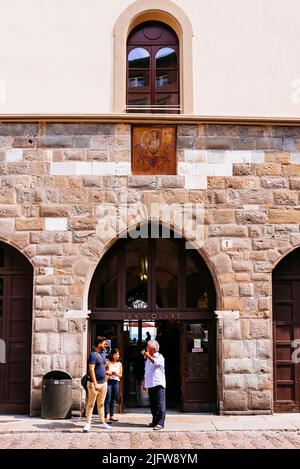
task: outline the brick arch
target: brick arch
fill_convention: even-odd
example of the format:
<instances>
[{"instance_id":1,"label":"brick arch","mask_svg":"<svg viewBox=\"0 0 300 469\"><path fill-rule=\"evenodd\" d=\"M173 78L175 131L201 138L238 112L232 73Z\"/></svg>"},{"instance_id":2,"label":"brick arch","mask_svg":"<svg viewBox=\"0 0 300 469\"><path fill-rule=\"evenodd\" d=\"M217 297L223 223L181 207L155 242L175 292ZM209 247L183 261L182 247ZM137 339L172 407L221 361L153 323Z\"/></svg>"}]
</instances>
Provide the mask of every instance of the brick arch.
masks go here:
<instances>
[{"instance_id":1,"label":"brick arch","mask_svg":"<svg viewBox=\"0 0 300 469\"><path fill-rule=\"evenodd\" d=\"M278 255L272 263L272 272L279 263L288 255L300 247L300 239L298 238L297 237L297 242L294 241L292 237L293 235L290 236L290 240L288 243L285 247L281 249L283 251L281 252L277 251L278 253Z\"/></svg>"},{"instance_id":2,"label":"brick arch","mask_svg":"<svg viewBox=\"0 0 300 469\"><path fill-rule=\"evenodd\" d=\"M14 248L28 260L33 267L34 267L34 260L33 262L34 255L30 255L30 252L26 252L26 248L31 244L29 243L24 246L24 243L22 243L16 239L12 239L9 237L3 236L3 234L0 234L0 242L4 243L5 244Z\"/></svg>"},{"instance_id":3,"label":"brick arch","mask_svg":"<svg viewBox=\"0 0 300 469\"><path fill-rule=\"evenodd\" d=\"M181 68L180 73L180 92L183 114L193 114L193 76L192 53L192 41L193 35L192 26L190 20L183 9L170 0L164 0L163 4L160 0L138 0L126 7L117 20L114 29L114 76L113 113L124 113L126 106L126 48L127 38L131 30L140 23L151 20L155 20L163 22L170 26L176 33L179 39L179 52Z\"/></svg>"}]
</instances>

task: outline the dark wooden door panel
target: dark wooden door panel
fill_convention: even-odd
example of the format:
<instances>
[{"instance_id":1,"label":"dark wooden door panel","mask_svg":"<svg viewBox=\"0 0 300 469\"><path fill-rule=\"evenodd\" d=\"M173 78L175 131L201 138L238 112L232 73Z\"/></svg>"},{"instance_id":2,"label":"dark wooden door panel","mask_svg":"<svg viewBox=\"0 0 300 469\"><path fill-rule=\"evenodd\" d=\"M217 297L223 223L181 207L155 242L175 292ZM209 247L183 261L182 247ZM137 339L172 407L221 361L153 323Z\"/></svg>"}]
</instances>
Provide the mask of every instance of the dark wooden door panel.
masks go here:
<instances>
[{"instance_id":1,"label":"dark wooden door panel","mask_svg":"<svg viewBox=\"0 0 300 469\"><path fill-rule=\"evenodd\" d=\"M3 260L0 266L0 277L2 280L0 290L0 300L2 303L2 313L0 316L0 338L5 341L6 347L6 363L0 365L0 411L10 413L28 413L30 400L30 378L31 344L32 300L32 290L33 278L32 267L25 257L13 248L0 243L0 255Z\"/></svg>"},{"instance_id":2,"label":"dark wooden door panel","mask_svg":"<svg viewBox=\"0 0 300 469\"><path fill-rule=\"evenodd\" d=\"M216 411L216 397L215 392L216 386L215 381L216 377L215 354L215 338L214 321L207 321L202 321L186 322L183 328L181 345L182 353L182 360L181 364L182 370L182 409L185 411Z\"/></svg>"},{"instance_id":3,"label":"dark wooden door panel","mask_svg":"<svg viewBox=\"0 0 300 469\"><path fill-rule=\"evenodd\" d=\"M293 362L292 357L294 350L293 341L300 338L300 250L298 249L289 255L275 268L273 275L273 340L274 362L274 410L278 412L300 412L300 384L299 380L300 364Z\"/></svg>"}]
</instances>

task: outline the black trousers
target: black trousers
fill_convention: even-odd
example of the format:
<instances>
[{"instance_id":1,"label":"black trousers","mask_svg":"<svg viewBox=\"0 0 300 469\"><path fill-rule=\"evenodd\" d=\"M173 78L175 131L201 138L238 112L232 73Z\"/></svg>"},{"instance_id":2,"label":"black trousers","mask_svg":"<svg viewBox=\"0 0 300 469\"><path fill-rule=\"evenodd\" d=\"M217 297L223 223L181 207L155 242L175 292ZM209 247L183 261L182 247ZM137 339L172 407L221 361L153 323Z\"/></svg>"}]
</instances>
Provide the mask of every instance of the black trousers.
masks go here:
<instances>
[{"instance_id":1,"label":"black trousers","mask_svg":"<svg viewBox=\"0 0 300 469\"><path fill-rule=\"evenodd\" d=\"M154 426L159 425L164 426L165 421L166 409L166 405L165 388L160 385L148 389L149 398L150 404L150 408L152 415L152 422Z\"/></svg>"}]
</instances>

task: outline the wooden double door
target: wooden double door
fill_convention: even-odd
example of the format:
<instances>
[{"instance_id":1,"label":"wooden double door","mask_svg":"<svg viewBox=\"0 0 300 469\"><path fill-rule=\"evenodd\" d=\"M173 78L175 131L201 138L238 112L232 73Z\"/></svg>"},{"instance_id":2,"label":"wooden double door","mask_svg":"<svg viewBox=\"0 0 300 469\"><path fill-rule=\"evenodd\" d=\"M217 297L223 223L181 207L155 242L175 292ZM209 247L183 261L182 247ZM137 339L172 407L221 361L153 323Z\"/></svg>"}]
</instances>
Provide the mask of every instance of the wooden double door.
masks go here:
<instances>
[{"instance_id":1,"label":"wooden double door","mask_svg":"<svg viewBox=\"0 0 300 469\"><path fill-rule=\"evenodd\" d=\"M281 261L275 269L273 275L273 345L274 367L274 410L277 412L300 412L300 352L299 348L300 344L300 250L297 249Z\"/></svg>"},{"instance_id":2,"label":"wooden double door","mask_svg":"<svg viewBox=\"0 0 300 469\"><path fill-rule=\"evenodd\" d=\"M142 385L144 370L143 358L140 352L146 347L146 331L150 334L152 339L156 339L160 345L160 351L165 358L165 367L167 387L166 392L167 408L180 410L186 412L216 412L216 370L215 347L215 321L211 320L181 321L171 321L165 320L152 322L136 321L102 321L96 320L91 322L91 343L98 334L110 340L111 347L119 347L124 371L124 376L121 382L119 398L121 412L131 407L148 407L147 393L143 392Z\"/></svg>"},{"instance_id":3,"label":"wooden double door","mask_svg":"<svg viewBox=\"0 0 300 469\"><path fill-rule=\"evenodd\" d=\"M24 256L15 249L0 242L0 329L1 349L0 372L0 412L7 413L29 413L30 399L30 376L31 354L32 306L33 273L31 265Z\"/></svg>"}]
</instances>

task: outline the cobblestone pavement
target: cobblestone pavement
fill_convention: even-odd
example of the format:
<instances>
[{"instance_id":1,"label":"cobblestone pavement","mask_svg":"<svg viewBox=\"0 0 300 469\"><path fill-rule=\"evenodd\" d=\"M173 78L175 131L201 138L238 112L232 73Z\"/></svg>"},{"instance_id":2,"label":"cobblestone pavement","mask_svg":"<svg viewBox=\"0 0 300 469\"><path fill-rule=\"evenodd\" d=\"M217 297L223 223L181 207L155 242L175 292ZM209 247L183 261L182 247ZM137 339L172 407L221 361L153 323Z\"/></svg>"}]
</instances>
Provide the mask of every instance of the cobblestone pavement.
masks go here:
<instances>
[{"instance_id":1,"label":"cobblestone pavement","mask_svg":"<svg viewBox=\"0 0 300 469\"><path fill-rule=\"evenodd\" d=\"M88 434L76 433L62 433L52 432L42 433L2 434L0 438L0 449L61 449L86 449L91 448L98 449L203 449L300 449L300 431L235 431L193 432L173 432L161 431L157 433L150 431L140 433L110 432L97 430Z\"/></svg>"}]
</instances>

